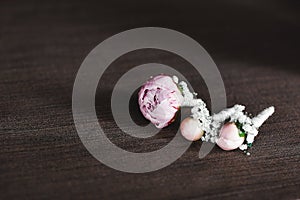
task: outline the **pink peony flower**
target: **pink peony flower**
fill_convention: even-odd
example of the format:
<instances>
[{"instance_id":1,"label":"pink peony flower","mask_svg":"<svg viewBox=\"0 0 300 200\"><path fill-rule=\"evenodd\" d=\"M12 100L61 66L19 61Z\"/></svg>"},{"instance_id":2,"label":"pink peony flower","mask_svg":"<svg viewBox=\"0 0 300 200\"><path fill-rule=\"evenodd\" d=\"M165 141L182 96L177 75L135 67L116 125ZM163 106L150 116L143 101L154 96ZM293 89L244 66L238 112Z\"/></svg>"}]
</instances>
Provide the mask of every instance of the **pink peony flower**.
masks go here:
<instances>
[{"instance_id":1,"label":"pink peony flower","mask_svg":"<svg viewBox=\"0 0 300 200\"><path fill-rule=\"evenodd\" d=\"M243 144L245 137L243 137L239 136L239 131L235 123L228 123L224 125L223 126L220 131L219 137L216 142L218 146L224 150L233 150L237 148L241 145Z\"/></svg>"},{"instance_id":2,"label":"pink peony flower","mask_svg":"<svg viewBox=\"0 0 300 200\"><path fill-rule=\"evenodd\" d=\"M161 128L165 127L171 123L174 119L176 112L178 111L183 100L183 97L179 89L176 84L170 76L163 75L159 75L147 81L142 87L139 92L139 96L138 100L141 111L145 118L151 121L157 128Z\"/></svg>"}]
</instances>

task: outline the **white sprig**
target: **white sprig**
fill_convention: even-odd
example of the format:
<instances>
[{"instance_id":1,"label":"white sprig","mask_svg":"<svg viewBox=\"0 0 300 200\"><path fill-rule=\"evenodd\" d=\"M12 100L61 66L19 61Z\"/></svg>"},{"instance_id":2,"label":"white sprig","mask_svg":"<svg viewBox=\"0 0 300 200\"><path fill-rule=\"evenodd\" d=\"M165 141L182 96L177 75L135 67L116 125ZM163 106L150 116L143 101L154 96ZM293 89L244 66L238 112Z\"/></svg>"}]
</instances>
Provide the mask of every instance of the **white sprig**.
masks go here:
<instances>
[{"instance_id":1,"label":"white sprig","mask_svg":"<svg viewBox=\"0 0 300 200\"><path fill-rule=\"evenodd\" d=\"M253 126L257 128L257 129L272 115L275 111L274 105L270 107L265 109L255 117L253 118L252 119Z\"/></svg>"}]
</instances>

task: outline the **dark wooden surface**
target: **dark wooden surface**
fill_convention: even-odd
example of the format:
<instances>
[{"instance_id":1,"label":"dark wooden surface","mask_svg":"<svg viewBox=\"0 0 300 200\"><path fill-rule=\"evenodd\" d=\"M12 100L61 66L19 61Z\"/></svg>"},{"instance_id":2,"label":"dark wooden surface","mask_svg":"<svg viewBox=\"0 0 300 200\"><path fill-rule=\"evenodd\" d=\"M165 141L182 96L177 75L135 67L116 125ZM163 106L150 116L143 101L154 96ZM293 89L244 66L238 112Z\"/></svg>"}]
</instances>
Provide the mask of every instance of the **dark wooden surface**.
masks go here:
<instances>
[{"instance_id":1,"label":"dark wooden surface","mask_svg":"<svg viewBox=\"0 0 300 200\"><path fill-rule=\"evenodd\" d=\"M200 1L119 1L13 1L5 0L0 2L0 199L239 199L293 199L300 198L300 155L299 123L300 119L300 63L299 59L300 11L298 1ZM189 35L203 45L213 58L220 70L226 87L228 106L238 103L246 105L248 111L255 114L270 105L276 106L276 112L261 129L250 156L245 156L239 151L225 152L216 147L208 156L200 160L198 154L201 143L194 143L182 157L171 165L158 171L144 174L130 174L116 171L105 166L92 157L81 143L74 126L71 107L72 88L76 73L82 61L92 48L108 37L121 31L142 26L156 26L174 29ZM122 148L137 152L145 152L159 149L172 139L176 129L176 123L151 139L140 140L131 138L123 134L114 123L109 109L110 95L115 82L122 73L120 66L125 70L132 68L136 63L159 62L173 66L185 74L201 97L209 102L207 90L202 81L192 70L190 66L175 56L162 51L149 50L133 52L120 58L107 70L97 92L96 105L99 120L111 140ZM133 117L138 122L144 122L133 105Z\"/></svg>"}]
</instances>

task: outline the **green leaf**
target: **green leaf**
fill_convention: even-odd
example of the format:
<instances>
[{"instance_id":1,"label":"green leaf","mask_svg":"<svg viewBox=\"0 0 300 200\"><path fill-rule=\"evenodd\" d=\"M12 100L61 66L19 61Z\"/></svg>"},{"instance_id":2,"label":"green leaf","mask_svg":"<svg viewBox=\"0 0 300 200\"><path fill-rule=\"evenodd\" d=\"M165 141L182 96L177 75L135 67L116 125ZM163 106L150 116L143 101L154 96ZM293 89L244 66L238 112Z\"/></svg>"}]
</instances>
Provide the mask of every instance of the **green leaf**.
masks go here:
<instances>
[{"instance_id":1,"label":"green leaf","mask_svg":"<svg viewBox=\"0 0 300 200\"><path fill-rule=\"evenodd\" d=\"M183 89L181 85L177 85L178 88L181 93L182 95L183 93Z\"/></svg>"},{"instance_id":2,"label":"green leaf","mask_svg":"<svg viewBox=\"0 0 300 200\"><path fill-rule=\"evenodd\" d=\"M245 137L246 133L242 131L240 131L239 134L240 137Z\"/></svg>"},{"instance_id":3,"label":"green leaf","mask_svg":"<svg viewBox=\"0 0 300 200\"><path fill-rule=\"evenodd\" d=\"M239 130L239 136L241 137L245 137L246 133L242 128L242 124L237 121L238 122L235 122L236 125Z\"/></svg>"}]
</instances>

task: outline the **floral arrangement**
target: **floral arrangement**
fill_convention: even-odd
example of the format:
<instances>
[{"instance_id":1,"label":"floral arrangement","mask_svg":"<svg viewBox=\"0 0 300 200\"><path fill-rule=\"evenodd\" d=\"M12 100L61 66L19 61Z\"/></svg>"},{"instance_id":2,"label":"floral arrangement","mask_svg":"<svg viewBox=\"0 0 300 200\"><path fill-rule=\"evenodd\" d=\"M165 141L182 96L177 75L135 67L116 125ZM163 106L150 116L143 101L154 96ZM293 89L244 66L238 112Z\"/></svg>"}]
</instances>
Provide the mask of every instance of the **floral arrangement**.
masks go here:
<instances>
[{"instance_id":1,"label":"floral arrangement","mask_svg":"<svg viewBox=\"0 0 300 200\"><path fill-rule=\"evenodd\" d=\"M180 107L191 107L191 116L183 120L180 125L180 129L182 136L188 140L193 141L200 140L215 143L224 150L233 150L238 148L248 155L250 155L248 150L252 145L256 136L257 136L259 127L273 114L275 110L273 106L265 109L256 116L251 118L244 112L245 106L237 104L230 108L225 109L218 113L211 114L207 108L205 102L198 98L196 93L191 93L188 88L187 84L183 81L179 81L176 76L171 77L166 75L158 75L147 81L141 88L138 95L138 101L140 109L144 117L152 123L158 128L164 128L173 122L176 114Z\"/></svg>"}]
</instances>

